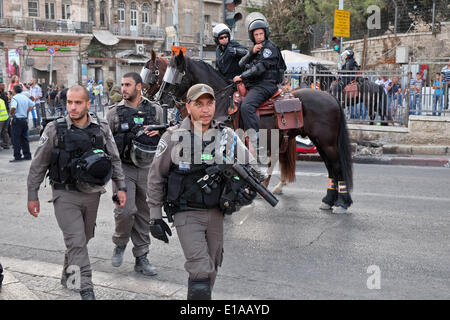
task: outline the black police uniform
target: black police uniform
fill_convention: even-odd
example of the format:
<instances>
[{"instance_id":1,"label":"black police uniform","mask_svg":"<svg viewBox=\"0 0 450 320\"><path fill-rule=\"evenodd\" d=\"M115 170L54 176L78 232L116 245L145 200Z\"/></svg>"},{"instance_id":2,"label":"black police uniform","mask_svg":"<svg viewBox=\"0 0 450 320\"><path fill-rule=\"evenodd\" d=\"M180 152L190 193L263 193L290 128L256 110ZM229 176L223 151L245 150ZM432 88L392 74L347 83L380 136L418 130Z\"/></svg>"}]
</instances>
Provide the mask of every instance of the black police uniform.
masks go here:
<instances>
[{"instance_id":1,"label":"black police uniform","mask_svg":"<svg viewBox=\"0 0 450 320\"><path fill-rule=\"evenodd\" d=\"M241 74L243 70L239 66L239 60L248 53L248 50L237 42L232 39L223 50L222 44L217 46L216 53L216 69L222 74L224 78L231 81L235 76Z\"/></svg>"},{"instance_id":2,"label":"black police uniform","mask_svg":"<svg viewBox=\"0 0 450 320\"><path fill-rule=\"evenodd\" d=\"M342 68L342 70L352 71L353 70L357 70L360 68L353 57L349 57L351 58L346 59L346 61ZM345 76L347 77L343 77L343 83L346 85L356 78Z\"/></svg>"},{"instance_id":3,"label":"black police uniform","mask_svg":"<svg viewBox=\"0 0 450 320\"><path fill-rule=\"evenodd\" d=\"M271 97L278 89L277 85L282 82L282 78L283 74L280 68L285 68L284 61L279 50L271 40L266 40L261 43L263 46L259 52L254 55L252 50L246 56L242 58L239 64L244 65L246 70L240 76L243 80L248 90L248 92L240 108L241 116L245 130L252 128L259 131L259 124L256 114L256 110L263 102Z\"/></svg>"}]
</instances>

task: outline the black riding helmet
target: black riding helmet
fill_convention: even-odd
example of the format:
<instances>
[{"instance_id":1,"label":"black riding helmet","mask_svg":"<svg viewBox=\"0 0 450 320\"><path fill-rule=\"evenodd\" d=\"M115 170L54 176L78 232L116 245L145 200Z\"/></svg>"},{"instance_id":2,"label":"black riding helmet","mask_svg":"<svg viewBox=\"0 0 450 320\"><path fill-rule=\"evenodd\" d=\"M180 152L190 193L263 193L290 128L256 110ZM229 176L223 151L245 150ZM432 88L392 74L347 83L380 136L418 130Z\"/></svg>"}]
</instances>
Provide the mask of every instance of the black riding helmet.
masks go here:
<instances>
[{"instance_id":1,"label":"black riding helmet","mask_svg":"<svg viewBox=\"0 0 450 320\"><path fill-rule=\"evenodd\" d=\"M248 28L249 38L253 41L251 42L255 43L255 40L253 35L253 31L259 29L264 29L265 35L265 39L268 40L269 38L270 33L270 29L268 24L266 21L257 19L259 20L256 20L251 23L250 24Z\"/></svg>"}]
</instances>

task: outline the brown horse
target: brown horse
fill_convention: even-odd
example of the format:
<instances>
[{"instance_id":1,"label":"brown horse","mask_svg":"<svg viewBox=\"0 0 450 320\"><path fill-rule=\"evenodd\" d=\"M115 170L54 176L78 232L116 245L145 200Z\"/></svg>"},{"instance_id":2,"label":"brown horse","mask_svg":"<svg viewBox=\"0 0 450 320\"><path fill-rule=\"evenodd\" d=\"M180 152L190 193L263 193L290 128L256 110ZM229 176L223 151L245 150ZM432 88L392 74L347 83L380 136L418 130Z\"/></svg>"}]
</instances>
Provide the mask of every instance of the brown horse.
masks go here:
<instances>
[{"instance_id":1,"label":"brown horse","mask_svg":"<svg viewBox=\"0 0 450 320\"><path fill-rule=\"evenodd\" d=\"M335 97L327 93L309 89L293 90L293 95L302 101L303 107L304 126L300 129L288 131L289 140L286 152L279 153L279 159L281 174L281 181L272 192L281 193L282 186L289 182L295 181L296 158L296 144L295 139L296 135L308 136L315 145L328 170L329 180L329 185L326 196L322 200L321 209L330 209L335 206L334 213L344 213L352 203L350 192L353 180L351 151L344 113ZM191 86L197 83L206 83L214 89L216 98L216 109L215 118L221 120L229 120L228 111L235 89L233 85L229 83L214 69L208 64L202 61L196 61L183 56L182 52L171 59L170 64L171 72L177 80L170 83L166 83L158 94L162 103L172 107L182 104L181 100ZM273 115L268 117L260 117L260 129L277 129Z\"/></svg>"},{"instance_id":2,"label":"brown horse","mask_svg":"<svg viewBox=\"0 0 450 320\"><path fill-rule=\"evenodd\" d=\"M143 88L144 96L150 99L158 92L163 81L163 78L169 63L167 59L161 57L157 57L155 52L156 51L152 50L151 59L145 64L144 69L148 69L149 76L147 77L146 82L143 78L144 83Z\"/></svg>"}]
</instances>

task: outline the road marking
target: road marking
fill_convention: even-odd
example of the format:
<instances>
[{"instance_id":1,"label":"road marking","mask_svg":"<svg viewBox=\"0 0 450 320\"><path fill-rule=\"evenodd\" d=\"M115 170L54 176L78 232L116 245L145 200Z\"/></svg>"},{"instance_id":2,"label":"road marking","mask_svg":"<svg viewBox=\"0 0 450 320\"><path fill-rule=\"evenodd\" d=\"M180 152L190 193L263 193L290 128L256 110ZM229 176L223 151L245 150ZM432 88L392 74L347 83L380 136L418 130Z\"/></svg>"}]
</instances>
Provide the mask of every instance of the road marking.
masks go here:
<instances>
[{"instance_id":1,"label":"road marking","mask_svg":"<svg viewBox=\"0 0 450 320\"><path fill-rule=\"evenodd\" d=\"M358 196L383 197L395 199L414 200L436 201L449 202L450 204L450 198L427 197L423 196L411 195L412 196L393 194L374 193L368 192L351 192L352 197ZM285 186L283 190L291 190L308 193L325 193L325 188L320 190L290 187L291 186Z\"/></svg>"}]
</instances>

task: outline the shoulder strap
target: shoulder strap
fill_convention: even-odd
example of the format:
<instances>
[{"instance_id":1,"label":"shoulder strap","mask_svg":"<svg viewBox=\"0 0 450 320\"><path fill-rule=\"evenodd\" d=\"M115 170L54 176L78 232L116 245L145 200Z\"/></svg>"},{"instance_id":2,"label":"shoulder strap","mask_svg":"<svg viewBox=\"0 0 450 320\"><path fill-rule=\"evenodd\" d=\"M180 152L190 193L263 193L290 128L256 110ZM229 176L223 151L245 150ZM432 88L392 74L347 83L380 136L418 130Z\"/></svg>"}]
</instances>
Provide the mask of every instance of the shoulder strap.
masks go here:
<instances>
[{"instance_id":1,"label":"shoulder strap","mask_svg":"<svg viewBox=\"0 0 450 320\"><path fill-rule=\"evenodd\" d=\"M64 137L67 131L67 126L66 119L64 118L59 118L53 121L57 122L56 123L57 135L58 142L58 146L60 149L64 149L65 145L64 144Z\"/></svg>"}]
</instances>

